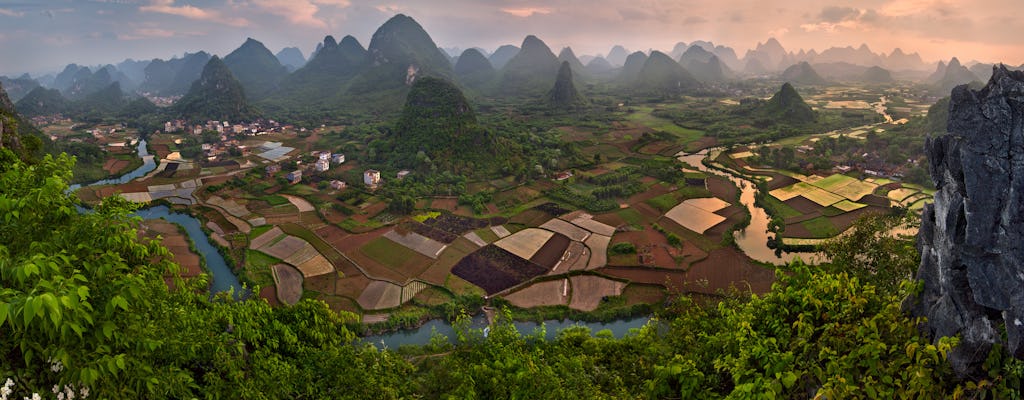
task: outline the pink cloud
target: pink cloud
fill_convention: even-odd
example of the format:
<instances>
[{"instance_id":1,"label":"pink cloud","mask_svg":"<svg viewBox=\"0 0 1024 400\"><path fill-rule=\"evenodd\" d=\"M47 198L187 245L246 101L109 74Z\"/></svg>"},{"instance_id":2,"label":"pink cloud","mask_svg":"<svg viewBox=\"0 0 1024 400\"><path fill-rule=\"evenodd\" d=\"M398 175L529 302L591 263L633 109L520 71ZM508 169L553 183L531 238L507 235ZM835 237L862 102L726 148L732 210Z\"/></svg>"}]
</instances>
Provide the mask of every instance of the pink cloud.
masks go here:
<instances>
[{"instance_id":1,"label":"pink cloud","mask_svg":"<svg viewBox=\"0 0 1024 400\"><path fill-rule=\"evenodd\" d=\"M521 8L502 8L501 11L508 14L518 17L524 18L539 14L544 15L551 14L552 12L551 8L541 7L525 7Z\"/></svg>"},{"instance_id":2,"label":"pink cloud","mask_svg":"<svg viewBox=\"0 0 1024 400\"><path fill-rule=\"evenodd\" d=\"M232 26L246 26L250 22L244 18L230 17L225 17L215 10L207 10L190 5L184 5L178 6L174 5L174 0L153 0L149 5L140 7L140 11L145 12L158 13L179 16L190 19L208 21L221 23Z\"/></svg>"}]
</instances>

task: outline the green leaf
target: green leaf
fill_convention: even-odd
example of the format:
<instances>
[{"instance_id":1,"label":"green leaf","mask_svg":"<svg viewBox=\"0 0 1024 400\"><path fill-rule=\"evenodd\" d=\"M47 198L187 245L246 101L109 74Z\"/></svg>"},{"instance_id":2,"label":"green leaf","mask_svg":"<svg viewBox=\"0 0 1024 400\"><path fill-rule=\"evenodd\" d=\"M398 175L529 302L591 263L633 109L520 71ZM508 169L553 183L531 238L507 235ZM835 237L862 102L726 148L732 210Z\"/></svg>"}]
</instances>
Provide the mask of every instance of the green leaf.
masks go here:
<instances>
[{"instance_id":1,"label":"green leaf","mask_svg":"<svg viewBox=\"0 0 1024 400\"><path fill-rule=\"evenodd\" d=\"M34 298L30 296L25 299L24 304L22 311L24 324L27 328L36 315L36 302Z\"/></svg>"},{"instance_id":2,"label":"green leaf","mask_svg":"<svg viewBox=\"0 0 1024 400\"><path fill-rule=\"evenodd\" d=\"M10 304L6 303L0 303L0 328L6 320L8 316L10 307Z\"/></svg>"},{"instance_id":3,"label":"green leaf","mask_svg":"<svg viewBox=\"0 0 1024 400\"><path fill-rule=\"evenodd\" d=\"M113 330L114 326L114 324L110 322L104 322L101 329L102 329L103 334L107 339L111 339L112 337Z\"/></svg>"}]
</instances>

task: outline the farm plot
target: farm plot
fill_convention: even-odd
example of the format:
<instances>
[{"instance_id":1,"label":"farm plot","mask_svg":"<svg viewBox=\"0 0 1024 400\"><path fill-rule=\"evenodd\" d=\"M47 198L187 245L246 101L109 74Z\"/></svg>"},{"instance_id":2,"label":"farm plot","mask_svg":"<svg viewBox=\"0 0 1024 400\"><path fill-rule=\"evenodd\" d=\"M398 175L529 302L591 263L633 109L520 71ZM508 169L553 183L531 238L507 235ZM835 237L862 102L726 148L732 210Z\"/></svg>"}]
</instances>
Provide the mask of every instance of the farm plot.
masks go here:
<instances>
[{"instance_id":1,"label":"farm plot","mask_svg":"<svg viewBox=\"0 0 1024 400\"><path fill-rule=\"evenodd\" d=\"M459 236L467 232L486 227L491 224L487 221L451 214L442 214L436 217L427 219L422 223L428 226L454 235Z\"/></svg>"},{"instance_id":2,"label":"farm plot","mask_svg":"<svg viewBox=\"0 0 1024 400\"><path fill-rule=\"evenodd\" d=\"M726 220L726 217L721 216L698 207L690 203L691 199L679 204L667 212L665 216L686 228L699 234L702 234L712 227Z\"/></svg>"},{"instance_id":3,"label":"farm plot","mask_svg":"<svg viewBox=\"0 0 1024 400\"><path fill-rule=\"evenodd\" d=\"M517 291L504 296L512 305L522 308L527 308L543 306L567 305L569 301L568 290L568 280L565 279L551 281L539 282Z\"/></svg>"},{"instance_id":4,"label":"farm plot","mask_svg":"<svg viewBox=\"0 0 1024 400\"><path fill-rule=\"evenodd\" d=\"M404 304L409 301L418 294L422 291L426 289L428 285L422 282L417 281L413 281L402 287L402 291L400 303Z\"/></svg>"},{"instance_id":5,"label":"farm plot","mask_svg":"<svg viewBox=\"0 0 1024 400\"><path fill-rule=\"evenodd\" d=\"M515 255L527 260L531 258L555 233L547 230L532 228L528 228L495 242L495 245Z\"/></svg>"},{"instance_id":6,"label":"farm plot","mask_svg":"<svg viewBox=\"0 0 1024 400\"><path fill-rule=\"evenodd\" d=\"M616 232L616 228L594 220L592 215L585 213L583 213L570 220L571 223L596 234L607 236L611 236Z\"/></svg>"},{"instance_id":7,"label":"farm plot","mask_svg":"<svg viewBox=\"0 0 1024 400\"><path fill-rule=\"evenodd\" d=\"M334 271L333 265L308 242L300 238L285 234L276 227L254 239L250 244L250 248L254 249L283 261L299 269L305 278L327 274Z\"/></svg>"},{"instance_id":8,"label":"farm plot","mask_svg":"<svg viewBox=\"0 0 1024 400\"><path fill-rule=\"evenodd\" d=\"M551 272L553 274L568 271L582 270L586 269L588 263L590 258L590 252L584 244L580 242L573 241L569 245L563 257L562 263L555 267Z\"/></svg>"},{"instance_id":9,"label":"farm plot","mask_svg":"<svg viewBox=\"0 0 1024 400\"><path fill-rule=\"evenodd\" d=\"M372 240L364 246L355 254L357 262L364 267L369 274L376 277L385 277L399 281L404 281L417 276L429 267L431 263L431 259L423 255L384 237L379 237Z\"/></svg>"},{"instance_id":10,"label":"farm plot","mask_svg":"<svg viewBox=\"0 0 1024 400\"><path fill-rule=\"evenodd\" d=\"M856 201L867 195L871 194L877 187L877 185L860 181L855 181L843 187L833 191L837 195L842 196L851 201Z\"/></svg>"},{"instance_id":11,"label":"farm plot","mask_svg":"<svg viewBox=\"0 0 1024 400\"><path fill-rule=\"evenodd\" d=\"M486 246L487 242L483 239L475 232L470 232L462 236L465 238L480 247Z\"/></svg>"},{"instance_id":12,"label":"farm plot","mask_svg":"<svg viewBox=\"0 0 1024 400\"><path fill-rule=\"evenodd\" d=\"M553 269L561 260L567 248L571 242L569 238L564 235L556 233L531 257L530 261L549 269Z\"/></svg>"},{"instance_id":13,"label":"farm plot","mask_svg":"<svg viewBox=\"0 0 1024 400\"><path fill-rule=\"evenodd\" d=\"M605 297L621 295L626 284L622 282L596 276L574 276L570 278L572 290L572 296L569 305L570 308L584 311L594 311Z\"/></svg>"},{"instance_id":14,"label":"farm plot","mask_svg":"<svg viewBox=\"0 0 1024 400\"><path fill-rule=\"evenodd\" d=\"M289 305L294 305L301 299L303 288L302 290L303 276L299 271L289 265L281 264L276 264L272 266L273 276L276 288L276 292L278 300L283 303Z\"/></svg>"},{"instance_id":15,"label":"farm plot","mask_svg":"<svg viewBox=\"0 0 1024 400\"><path fill-rule=\"evenodd\" d=\"M293 205L297 208L299 212L310 212L315 211L315 207L308 201L302 198L294 196L288 195L280 195L285 198Z\"/></svg>"},{"instance_id":16,"label":"farm plot","mask_svg":"<svg viewBox=\"0 0 1024 400\"><path fill-rule=\"evenodd\" d=\"M691 205L706 211L714 213L725 208L730 206L729 203L717 198L713 197L706 198L699 198L686 200L685 202Z\"/></svg>"},{"instance_id":17,"label":"farm plot","mask_svg":"<svg viewBox=\"0 0 1024 400\"><path fill-rule=\"evenodd\" d=\"M233 200L226 200L218 196L211 196L206 202L209 204L223 209L233 216L240 218L242 218L250 214L249 210L244 206L240 205Z\"/></svg>"},{"instance_id":18,"label":"farm plot","mask_svg":"<svg viewBox=\"0 0 1024 400\"><path fill-rule=\"evenodd\" d=\"M511 235L511 233L502 225L496 225L498 226L493 226L489 228L495 233L499 239L504 238Z\"/></svg>"},{"instance_id":19,"label":"farm plot","mask_svg":"<svg viewBox=\"0 0 1024 400\"><path fill-rule=\"evenodd\" d=\"M363 309L372 310L376 310L394 308L401 305L402 293L402 287L389 282L381 281L372 281L360 295L357 301Z\"/></svg>"},{"instance_id":20,"label":"farm plot","mask_svg":"<svg viewBox=\"0 0 1024 400\"><path fill-rule=\"evenodd\" d=\"M857 179L841 174L835 174L813 183L813 185L827 191L834 192L839 189L853 183L858 181Z\"/></svg>"},{"instance_id":21,"label":"farm plot","mask_svg":"<svg viewBox=\"0 0 1024 400\"><path fill-rule=\"evenodd\" d=\"M494 294L519 284L547 272L545 268L529 261L495 245L488 245L470 254L459 261L452 270L453 274L483 289L489 294Z\"/></svg>"},{"instance_id":22,"label":"farm plot","mask_svg":"<svg viewBox=\"0 0 1024 400\"><path fill-rule=\"evenodd\" d=\"M395 242L432 259L436 259L445 248L446 245L414 232L410 232L405 234L400 234L394 230L391 230L386 233L383 236Z\"/></svg>"},{"instance_id":23,"label":"farm plot","mask_svg":"<svg viewBox=\"0 0 1024 400\"><path fill-rule=\"evenodd\" d=\"M868 206L866 204L856 203L849 200L845 200L832 205L838 209L845 212L849 212L857 210Z\"/></svg>"},{"instance_id":24,"label":"farm plot","mask_svg":"<svg viewBox=\"0 0 1024 400\"><path fill-rule=\"evenodd\" d=\"M590 235L590 231L584 229L563 220L556 218L553 218L539 227L545 229L567 236L570 239L577 241L584 241Z\"/></svg>"},{"instance_id":25,"label":"farm plot","mask_svg":"<svg viewBox=\"0 0 1024 400\"><path fill-rule=\"evenodd\" d=\"M591 254L590 258L587 264L587 270L590 270L604 266L607 264L607 252L608 246L611 240L611 237L598 234L594 234L589 237L585 243L589 249Z\"/></svg>"}]
</instances>

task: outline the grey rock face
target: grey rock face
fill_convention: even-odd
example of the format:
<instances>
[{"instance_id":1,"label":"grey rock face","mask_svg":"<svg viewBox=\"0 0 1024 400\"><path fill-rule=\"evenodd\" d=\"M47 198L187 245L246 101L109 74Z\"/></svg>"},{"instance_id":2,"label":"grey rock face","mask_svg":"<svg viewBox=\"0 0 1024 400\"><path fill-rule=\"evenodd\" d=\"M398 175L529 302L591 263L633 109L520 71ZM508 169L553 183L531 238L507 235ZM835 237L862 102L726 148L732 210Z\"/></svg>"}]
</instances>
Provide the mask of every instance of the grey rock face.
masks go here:
<instances>
[{"instance_id":1,"label":"grey rock face","mask_svg":"<svg viewBox=\"0 0 1024 400\"><path fill-rule=\"evenodd\" d=\"M971 375L985 359L993 344L1001 340L1001 330L1005 325L1008 350L1018 358L1024 358L1024 196L1024 74L997 66L987 86L977 91L969 90L965 84L953 90L950 104L949 133L926 142L932 178L938 189L934 203L925 208L917 243L923 257L917 278L924 280L924 292L915 310L918 315L927 317L927 327L934 338L961 335L960 344L949 356L956 373Z\"/></svg>"}]
</instances>

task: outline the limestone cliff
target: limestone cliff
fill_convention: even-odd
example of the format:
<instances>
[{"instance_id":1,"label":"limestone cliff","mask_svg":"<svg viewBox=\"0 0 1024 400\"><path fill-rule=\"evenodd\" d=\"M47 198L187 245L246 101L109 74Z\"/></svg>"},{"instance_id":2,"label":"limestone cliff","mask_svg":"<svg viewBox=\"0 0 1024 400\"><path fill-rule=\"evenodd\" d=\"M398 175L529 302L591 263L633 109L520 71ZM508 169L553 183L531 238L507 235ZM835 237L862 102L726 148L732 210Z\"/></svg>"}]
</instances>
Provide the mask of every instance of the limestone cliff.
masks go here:
<instances>
[{"instance_id":1,"label":"limestone cliff","mask_svg":"<svg viewBox=\"0 0 1024 400\"><path fill-rule=\"evenodd\" d=\"M927 317L927 328L934 338L961 335L961 343L949 356L955 370L962 375L972 374L985 359L992 345L1002 340L1001 330L1005 325L1007 349L1018 358L1024 358L1024 196L1024 74L998 66L986 87L976 91L960 86L952 90L948 134L927 141L932 178L938 188L934 204L924 210L918 244L922 257L918 278L924 281L924 292L915 307L917 314Z\"/></svg>"}]
</instances>

